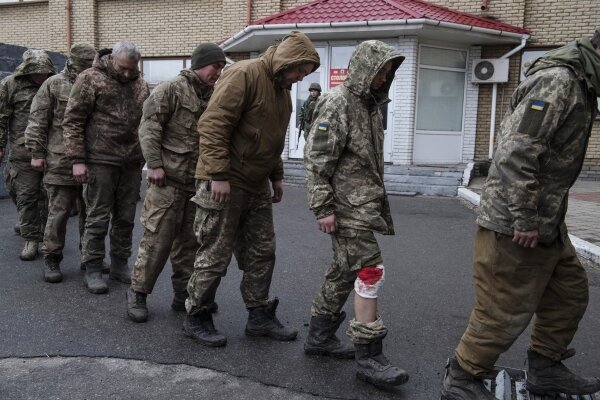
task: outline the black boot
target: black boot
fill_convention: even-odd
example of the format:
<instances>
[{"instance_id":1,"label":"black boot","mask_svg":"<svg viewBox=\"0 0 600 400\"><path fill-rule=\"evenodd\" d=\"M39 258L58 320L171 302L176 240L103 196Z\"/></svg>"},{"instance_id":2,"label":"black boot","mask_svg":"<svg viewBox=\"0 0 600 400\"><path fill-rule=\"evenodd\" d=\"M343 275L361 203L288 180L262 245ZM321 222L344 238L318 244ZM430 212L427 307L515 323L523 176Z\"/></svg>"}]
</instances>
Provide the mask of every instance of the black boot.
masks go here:
<instances>
[{"instance_id":1,"label":"black boot","mask_svg":"<svg viewBox=\"0 0 600 400\"><path fill-rule=\"evenodd\" d=\"M226 345L227 339L224 335L220 334L215 328L212 320L212 316L208 311L204 310L196 314L190 315L186 315L183 325L183 329L188 336L194 339L203 345L211 347L221 347Z\"/></svg>"},{"instance_id":2,"label":"black boot","mask_svg":"<svg viewBox=\"0 0 600 400\"><path fill-rule=\"evenodd\" d=\"M102 294L108 292L108 287L106 283L102 277L102 263L94 264L86 263L86 268L84 278L84 282L89 292L96 294Z\"/></svg>"},{"instance_id":3,"label":"black boot","mask_svg":"<svg viewBox=\"0 0 600 400\"><path fill-rule=\"evenodd\" d=\"M482 379L480 379L462 369L458 362L454 358L450 358L446 367L446 371L443 383L443 388L441 392L441 400L495 400L496 398L485 386Z\"/></svg>"},{"instance_id":4,"label":"black boot","mask_svg":"<svg viewBox=\"0 0 600 400\"><path fill-rule=\"evenodd\" d=\"M560 361L555 361L540 354L530 349L528 353L527 389L532 393L540 395L557 396L561 393L568 395L580 395L593 394L600 391L600 379L596 378L585 378L577 375L572 372ZM563 355L562 360L566 359L575 355L575 349L570 349Z\"/></svg>"},{"instance_id":5,"label":"black boot","mask_svg":"<svg viewBox=\"0 0 600 400\"><path fill-rule=\"evenodd\" d=\"M287 327L280 323L275 314L275 312L279 302L278 298L269 301L267 305L249 309L249 316L245 331L246 336L267 336L276 340L287 341L293 340L296 338L298 331Z\"/></svg>"},{"instance_id":6,"label":"black boot","mask_svg":"<svg viewBox=\"0 0 600 400\"><path fill-rule=\"evenodd\" d=\"M408 381L409 377L406 371L392 365L382 353L382 341L383 337L379 337L368 344L355 344L356 351L357 373L357 378L372 384L377 387L385 389L404 384Z\"/></svg>"},{"instance_id":7,"label":"black boot","mask_svg":"<svg viewBox=\"0 0 600 400\"><path fill-rule=\"evenodd\" d=\"M104 274L108 274L110 271L110 267L104 260L102 263L102 273ZM80 269L81 271L85 271L86 267L85 268L85 263L81 262L80 265Z\"/></svg>"},{"instance_id":8,"label":"black boot","mask_svg":"<svg viewBox=\"0 0 600 400\"><path fill-rule=\"evenodd\" d=\"M146 293L136 292L131 287L126 291L127 313L130 319L135 322L146 322L148 318L148 310L146 301L147 295Z\"/></svg>"},{"instance_id":9,"label":"black boot","mask_svg":"<svg viewBox=\"0 0 600 400\"><path fill-rule=\"evenodd\" d=\"M127 259L111 255L111 264L109 274L109 278L126 284L131 284L130 271L127 264Z\"/></svg>"},{"instance_id":10,"label":"black boot","mask_svg":"<svg viewBox=\"0 0 600 400\"><path fill-rule=\"evenodd\" d=\"M51 283L57 283L62 281L63 277L60 268L59 262L55 260L52 260L48 258L44 258L43 277L43 281Z\"/></svg>"},{"instance_id":11,"label":"black boot","mask_svg":"<svg viewBox=\"0 0 600 400\"><path fill-rule=\"evenodd\" d=\"M179 311L183 312L186 311L185 302L189 295L187 291L181 292L175 292L172 302L171 307L174 311ZM214 302L207 306L208 312L212 313L216 313L218 309L218 306L216 302Z\"/></svg>"},{"instance_id":12,"label":"black boot","mask_svg":"<svg viewBox=\"0 0 600 400\"><path fill-rule=\"evenodd\" d=\"M311 317L308 335L304 347L305 353L309 355L323 355L338 358L342 358L351 359L355 358L355 351L354 346L349 343L342 343L335 334L341 324L346 317L346 313L342 311L336 321L331 320L328 315L319 315Z\"/></svg>"}]
</instances>

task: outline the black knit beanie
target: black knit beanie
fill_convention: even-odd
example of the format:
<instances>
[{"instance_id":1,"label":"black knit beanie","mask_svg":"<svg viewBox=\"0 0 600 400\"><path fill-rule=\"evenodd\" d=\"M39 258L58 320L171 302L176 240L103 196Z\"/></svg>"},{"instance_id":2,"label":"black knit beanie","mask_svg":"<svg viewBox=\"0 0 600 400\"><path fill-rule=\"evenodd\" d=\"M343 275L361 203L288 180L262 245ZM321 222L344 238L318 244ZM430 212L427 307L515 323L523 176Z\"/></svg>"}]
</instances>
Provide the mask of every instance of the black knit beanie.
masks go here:
<instances>
[{"instance_id":1,"label":"black knit beanie","mask_svg":"<svg viewBox=\"0 0 600 400\"><path fill-rule=\"evenodd\" d=\"M217 45L213 43L203 43L196 47L192 54L191 59L191 69L195 70L211 64L221 62L226 63L225 55L222 49Z\"/></svg>"}]
</instances>

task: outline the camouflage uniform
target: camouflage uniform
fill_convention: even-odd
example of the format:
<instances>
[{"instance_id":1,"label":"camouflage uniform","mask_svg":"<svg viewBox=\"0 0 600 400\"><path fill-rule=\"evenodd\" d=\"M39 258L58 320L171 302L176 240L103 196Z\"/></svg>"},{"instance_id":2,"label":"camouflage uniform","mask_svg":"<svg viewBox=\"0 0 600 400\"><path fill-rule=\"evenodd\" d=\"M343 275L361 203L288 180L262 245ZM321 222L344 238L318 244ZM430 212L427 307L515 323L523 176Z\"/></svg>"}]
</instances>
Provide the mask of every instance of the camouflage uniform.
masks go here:
<instances>
[{"instance_id":1,"label":"camouflage uniform","mask_svg":"<svg viewBox=\"0 0 600 400\"><path fill-rule=\"evenodd\" d=\"M581 170L596 110L596 97L600 92L600 74L596 74L596 86L590 85L582 68L578 54L585 54L573 44L548 54L531 65L526 72L526 79L518 86L511 99L510 110L502 122L496 151L482 195L478 220L479 228L475 242L474 267L475 305L467 328L455 352L461 367L472 375L481 376L491 370L499 355L508 349L536 314L530 344L531 350L555 361L562 358L577 329L588 303L588 287L586 274L568 237L565 219L569 190ZM525 248L511 241L515 231L525 232L539 230L539 245L535 248ZM558 59L557 55L566 51L576 55L571 59ZM600 72L600 58L594 53L596 68Z\"/></svg>"},{"instance_id":2,"label":"camouflage uniform","mask_svg":"<svg viewBox=\"0 0 600 400\"><path fill-rule=\"evenodd\" d=\"M212 86L205 84L192 70L183 70L178 76L162 83L156 87L144 104L143 115L139 130L140 142L148 167L153 169L162 168L166 176L166 187L149 184L141 217L144 233L139 247L138 256L132 274L132 287L135 292L150 294L170 254L173 271L172 282L175 293L185 293L189 278L193 270L194 260L198 245L194 236L193 226L196 206L191 200L195 190L195 181L194 174L199 152L197 122L204 111L213 90Z\"/></svg>"},{"instance_id":3,"label":"camouflage uniform","mask_svg":"<svg viewBox=\"0 0 600 400\"><path fill-rule=\"evenodd\" d=\"M101 266L105 253L105 238L111 222L110 241L110 255L125 260L131 255L132 233L144 162L137 132L142 113L142 104L149 94L147 83L140 77L136 76L127 82L121 82L109 59L111 49L104 49L99 52L93 63L93 67L79 74L71 91L63 121L64 139L67 155L72 163L85 163L88 168L88 182L84 187L83 196L87 208L84 237L82 243L82 260L85 264Z\"/></svg>"},{"instance_id":4,"label":"camouflage uniform","mask_svg":"<svg viewBox=\"0 0 600 400\"><path fill-rule=\"evenodd\" d=\"M63 259L62 253L65 243L66 226L72 210L77 207L77 201L82 199L82 186L73 179L71 161L65 156L65 146L63 140L62 122L69 95L78 73L91 66L95 51L90 45L76 44L71 48L71 52L63 71L45 81L33 99L29 121L25 134L27 147L31 152L31 159L46 159L44 178L49 201L48 221L45 228L44 237L44 258L57 262ZM85 223L85 208L79 214L79 232L81 240Z\"/></svg>"},{"instance_id":5,"label":"camouflage uniform","mask_svg":"<svg viewBox=\"0 0 600 400\"><path fill-rule=\"evenodd\" d=\"M194 228L199 245L193 273L188 285L189 297L186 302L187 313L194 316L212 305L221 277L224 277L233 252L240 268L244 273L240 288L247 308L256 308L268 305L268 297L275 260L275 241L269 180L275 182L283 180L283 165L281 157L292 107L289 90L281 87L279 73L292 65L311 62L318 68L319 56L306 36L299 33L292 33L277 46L272 46L260 58L236 63L227 69L217 83L209 105L199 121L200 153L195 177L199 180L193 201L198 205ZM226 206L211 200L210 180L228 180L231 186L230 202Z\"/></svg>"},{"instance_id":6,"label":"camouflage uniform","mask_svg":"<svg viewBox=\"0 0 600 400\"><path fill-rule=\"evenodd\" d=\"M7 187L15 192L22 237L28 241L38 241L41 237L41 227L45 225L47 214L47 204L46 195L42 183L43 173L31 169L31 154L25 146L25 133L32 101L40 86L27 76L31 74L55 74L54 67L51 60L45 52L38 50L27 50L23 56L23 63L17 67L14 73L0 82L0 148L6 148L7 142L11 143L10 148Z\"/></svg>"},{"instance_id":7,"label":"camouflage uniform","mask_svg":"<svg viewBox=\"0 0 600 400\"><path fill-rule=\"evenodd\" d=\"M312 315L328 315L333 320L338 319L342 308L354 286L358 270L364 266L374 265L382 262L381 254L373 231L393 236L394 229L383 181L383 141L384 137L383 120L380 106L389 101L387 96L395 72L404 58L389 46L379 41L366 41L357 47L350 63L350 74L345 82L320 98L317 103L312 124L304 151L304 159L307 177L309 206L318 219L335 213L338 231L331 235L334 254L334 258L323 284L312 305ZM356 344L366 344L372 339L386 334L380 318L376 323L368 324L352 321L348 331L349 338ZM384 64L392 60L393 68L387 81L378 91L371 91L370 87L374 77Z\"/></svg>"},{"instance_id":8,"label":"camouflage uniform","mask_svg":"<svg viewBox=\"0 0 600 400\"><path fill-rule=\"evenodd\" d=\"M299 115L300 125L299 130L304 132L305 140L310 129L312 123L315 106L318 99L320 95L321 90L319 85L311 84L309 91L312 90L317 90L315 86L319 86L319 95L316 97L309 95L308 99L304 103L301 108Z\"/></svg>"}]
</instances>

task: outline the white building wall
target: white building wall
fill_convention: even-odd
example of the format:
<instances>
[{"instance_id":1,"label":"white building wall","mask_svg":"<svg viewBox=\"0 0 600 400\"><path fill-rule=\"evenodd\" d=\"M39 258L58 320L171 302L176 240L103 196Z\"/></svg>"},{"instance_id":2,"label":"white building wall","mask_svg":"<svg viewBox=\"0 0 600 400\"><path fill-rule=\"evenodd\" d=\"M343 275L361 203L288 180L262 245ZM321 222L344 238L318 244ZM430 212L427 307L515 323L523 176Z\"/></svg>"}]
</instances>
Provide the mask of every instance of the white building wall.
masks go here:
<instances>
[{"instance_id":1,"label":"white building wall","mask_svg":"<svg viewBox=\"0 0 600 400\"><path fill-rule=\"evenodd\" d=\"M397 49L405 56L405 60L396 73L396 78L394 86L395 94L394 92L395 105L392 138L392 163L395 165L410 165L412 160L414 133L416 100L418 49L418 41L417 37L407 36L403 36L398 39L397 45Z\"/></svg>"},{"instance_id":2,"label":"white building wall","mask_svg":"<svg viewBox=\"0 0 600 400\"><path fill-rule=\"evenodd\" d=\"M462 161L464 164L474 160L475 152L476 132L479 86L471 82L471 73L474 60L481 58L481 46L474 46L470 48L467 69L467 76L465 106L463 130Z\"/></svg>"}]
</instances>

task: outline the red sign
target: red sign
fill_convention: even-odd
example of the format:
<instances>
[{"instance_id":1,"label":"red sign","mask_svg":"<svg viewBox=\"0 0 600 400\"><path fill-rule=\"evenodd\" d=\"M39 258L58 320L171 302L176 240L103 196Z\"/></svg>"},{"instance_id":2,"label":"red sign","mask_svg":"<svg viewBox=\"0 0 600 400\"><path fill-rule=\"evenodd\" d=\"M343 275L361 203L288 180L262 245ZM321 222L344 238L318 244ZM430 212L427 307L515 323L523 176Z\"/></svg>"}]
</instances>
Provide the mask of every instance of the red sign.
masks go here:
<instances>
[{"instance_id":1,"label":"red sign","mask_svg":"<svg viewBox=\"0 0 600 400\"><path fill-rule=\"evenodd\" d=\"M329 87L332 88L339 85L343 83L347 77L348 73L348 69L344 68L331 68L330 70L329 81Z\"/></svg>"}]
</instances>

